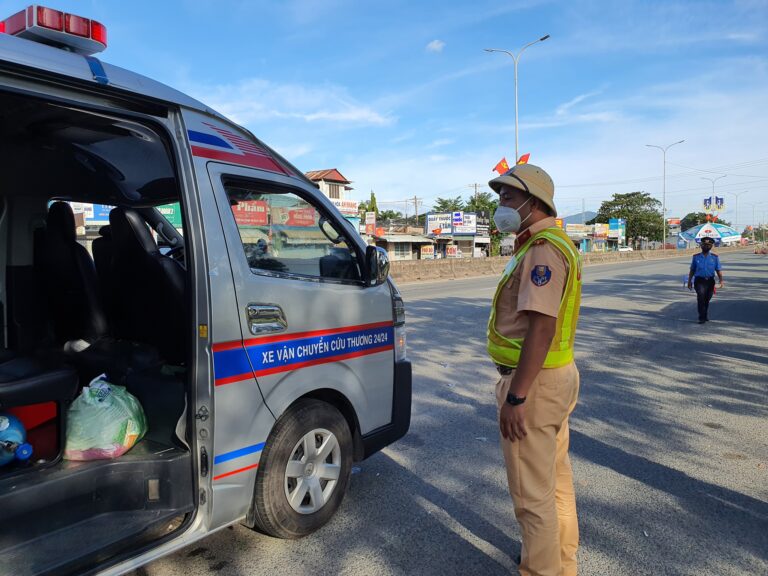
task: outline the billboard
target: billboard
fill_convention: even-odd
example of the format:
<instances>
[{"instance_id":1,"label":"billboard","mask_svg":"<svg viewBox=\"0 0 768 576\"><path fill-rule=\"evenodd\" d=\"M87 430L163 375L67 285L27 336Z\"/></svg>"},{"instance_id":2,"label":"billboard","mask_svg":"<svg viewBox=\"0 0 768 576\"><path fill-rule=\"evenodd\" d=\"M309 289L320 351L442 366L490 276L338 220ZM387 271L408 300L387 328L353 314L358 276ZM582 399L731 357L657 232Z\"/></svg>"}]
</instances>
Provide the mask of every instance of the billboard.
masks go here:
<instances>
[{"instance_id":1,"label":"billboard","mask_svg":"<svg viewBox=\"0 0 768 576\"><path fill-rule=\"evenodd\" d=\"M667 221L669 226L680 226L681 224L681 219L679 218L668 218Z\"/></svg>"},{"instance_id":2,"label":"billboard","mask_svg":"<svg viewBox=\"0 0 768 576\"><path fill-rule=\"evenodd\" d=\"M615 238L620 244L624 244L626 241L626 219L620 218L610 218L609 223L608 238Z\"/></svg>"},{"instance_id":3,"label":"billboard","mask_svg":"<svg viewBox=\"0 0 768 576\"><path fill-rule=\"evenodd\" d=\"M555 220L556 226L562 229L564 228L564 222L562 218L556 218Z\"/></svg>"},{"instance_id":4,"label":"billboard","mask_svg":"<svg viewBox=\"0 0 768 576\"><path fill-rule=\"evenodd\" d=\"M420 246L420 255L421 259L434 259L435 255L435 250L434 245L428 244Z\"/></svg>"},{"instance_id":5,"label":"billboard","mask_svg":"<svg viewBox=\"0 0 768 576\"><path fill-rule=\"evenodd\" d=\"M595 223L594 226L594 232L593 234L595 238L604 238L608 237L609 227L609 223Z\"/></svg>"},{"instance_id":6,"label":"billboard","mask_svg":"<svg viewBox=\"0 0 768 576\"><path fill-rule=\"evenodd\" d=\"M477 216L473 213L463 213L462 218L462 224L456 224L454 219L453 232L455 234L461 234L474 235L477 231Z\"/></svg>"},{"instance_id":7,"label":"billboard","mask_svg":"<svg viewBox=\"0 0 768 576\"><path fill-rule=\"evenodd\" d=\"M434 213L428 213L426 217L426 233L435 235L444 234L473 235L477 234L478 222L477 214L457 211L456 212Z\"/></svg>"},{"instance_id":8,"label":"billboard","mask_svg":"<svg viewBox=\"0 0 768 576\"><path fill-rule=\"evenodd\" d=\"M426 234L447 234L451 233L452 227L452 215L449 213L428 213L426 219Z\"/></svg>"}]
</instances>

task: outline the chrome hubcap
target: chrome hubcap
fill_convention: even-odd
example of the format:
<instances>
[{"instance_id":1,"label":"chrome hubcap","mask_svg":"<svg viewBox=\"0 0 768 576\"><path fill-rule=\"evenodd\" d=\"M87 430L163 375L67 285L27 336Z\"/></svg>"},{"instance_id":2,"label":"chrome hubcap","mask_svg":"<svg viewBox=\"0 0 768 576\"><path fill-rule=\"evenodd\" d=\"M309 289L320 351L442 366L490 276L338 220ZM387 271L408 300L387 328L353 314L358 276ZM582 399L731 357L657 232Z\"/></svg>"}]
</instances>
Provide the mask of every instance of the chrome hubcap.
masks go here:
<instances>
[{"instance_id":1,"label":"chrome hubcap","mask_svg":"<svg viewBox=\"0 0 768 576\"><path fill-rule=\"evenodd\" d=\"M286 497L294 511L303 514L311 514L316 512L328 502L338 482L341 466L341 450L337 439L333 433L324 429L315 429L304 435L296 444L286 465L284 488Z\"/></svg>"}]
</instances>

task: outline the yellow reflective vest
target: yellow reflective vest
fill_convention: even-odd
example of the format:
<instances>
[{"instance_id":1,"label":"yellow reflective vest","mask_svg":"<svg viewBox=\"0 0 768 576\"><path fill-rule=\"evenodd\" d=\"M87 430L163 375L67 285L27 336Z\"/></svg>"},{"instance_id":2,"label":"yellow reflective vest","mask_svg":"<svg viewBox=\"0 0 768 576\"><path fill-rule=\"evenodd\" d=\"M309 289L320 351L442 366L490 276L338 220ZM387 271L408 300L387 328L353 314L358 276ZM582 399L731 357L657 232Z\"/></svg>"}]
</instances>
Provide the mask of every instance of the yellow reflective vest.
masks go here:
<instances>
[{"instance_id":1,"label":"yellow reflective vest","mask_svg":"<svg viewBox=\"0 0 768 576\"><path fill-rule=\"evenodd\" d=\"M496 328L497 303L502 290L529 249L538 240L546 240L555 246L566 257L568 264L568 276L559 308L555 335L542 368L555 368L567 365L573 361L573 352L575 335L579 312L581 291L581 262L579 254L569 237L559 227L551 227L534 234L518 249L505 270L496 290L488 323L487 338L487 351L495 363L515 368L519 362L524 338L508 338L500 334Z\"/></svg>"}]
</instances>

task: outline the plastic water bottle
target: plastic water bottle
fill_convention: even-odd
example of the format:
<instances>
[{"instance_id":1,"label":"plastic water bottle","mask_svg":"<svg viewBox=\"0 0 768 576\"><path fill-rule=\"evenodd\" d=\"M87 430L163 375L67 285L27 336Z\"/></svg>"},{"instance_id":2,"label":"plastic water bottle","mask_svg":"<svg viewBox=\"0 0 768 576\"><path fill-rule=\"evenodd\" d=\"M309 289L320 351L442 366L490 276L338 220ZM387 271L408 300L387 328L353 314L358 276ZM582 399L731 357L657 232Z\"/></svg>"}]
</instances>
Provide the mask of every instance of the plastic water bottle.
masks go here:
<instances>
[{"instance_id":1,"label":"plastic water bottle","mask_svg":"<svg viewBox=\"0 0 768 576\"><path fill-rule=\"evenodd\" d=\"M0 466L4 466L15 460L23 461L27 460L32 456L33 450L32 446L26 442L26 432L23 425L18 418L10 414L0 413Z\"/></svg>"}]
</instances>

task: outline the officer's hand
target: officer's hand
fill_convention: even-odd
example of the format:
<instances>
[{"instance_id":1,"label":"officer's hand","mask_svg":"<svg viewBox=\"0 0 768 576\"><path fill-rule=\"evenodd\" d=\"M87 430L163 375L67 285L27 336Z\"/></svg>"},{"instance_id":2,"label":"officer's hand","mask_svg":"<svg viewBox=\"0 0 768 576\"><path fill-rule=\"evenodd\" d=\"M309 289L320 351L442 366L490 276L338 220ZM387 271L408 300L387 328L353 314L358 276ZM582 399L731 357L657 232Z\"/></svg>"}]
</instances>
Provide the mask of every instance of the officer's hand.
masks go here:
<instances>
[{"instance_id":1,"label":"officer's hand","mask_svg":"<svg viewBox=\"0 0 768 576\"><path fill-rule=\"evenodd\" d=\"M500 410L499 423L502 436L510 441L521 440L527 435L525 424L525 404L513 406L505 402Z\"/></svg>"},{"instance_id":2,"label":"officer's hand","mask_svg":"<svg viewBox=\"0 0 768 576\"><path fill-rule=\"evenodd\" d=\"M689 280L687 284L688 289L691 290L692 290L693 286L692 281Z\"/></svg>"},{"instance_id":3,"label":"officer's hand","mask_svg":"<svg viewBox=\"0 0 768 576\"><path fill-rule=\"evenodd\" d=\"M724 281L721 280L719 284L719 288L721 288L721 290L724 286Z\"/></svg>"}]
</instances>

